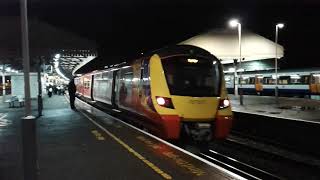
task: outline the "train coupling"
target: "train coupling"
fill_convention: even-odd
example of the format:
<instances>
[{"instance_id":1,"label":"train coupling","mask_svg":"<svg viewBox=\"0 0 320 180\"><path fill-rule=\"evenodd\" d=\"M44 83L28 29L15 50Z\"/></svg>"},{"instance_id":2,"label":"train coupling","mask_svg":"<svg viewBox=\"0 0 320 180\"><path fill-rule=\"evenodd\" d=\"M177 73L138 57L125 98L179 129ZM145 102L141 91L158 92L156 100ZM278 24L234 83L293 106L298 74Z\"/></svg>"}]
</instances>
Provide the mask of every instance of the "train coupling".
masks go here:
<instances>
[{"instance_id":1,"label":"train coupling","mask_svg":"<svg viewBox=\"0 0 320 180\"><path fill-rule=\"evenodd\" d=\"M210 141L212 138L212 124L210 123L200 122L202 123L184 123L183 126L184 132L195 141Z\"/></svg>"}]
</instances>

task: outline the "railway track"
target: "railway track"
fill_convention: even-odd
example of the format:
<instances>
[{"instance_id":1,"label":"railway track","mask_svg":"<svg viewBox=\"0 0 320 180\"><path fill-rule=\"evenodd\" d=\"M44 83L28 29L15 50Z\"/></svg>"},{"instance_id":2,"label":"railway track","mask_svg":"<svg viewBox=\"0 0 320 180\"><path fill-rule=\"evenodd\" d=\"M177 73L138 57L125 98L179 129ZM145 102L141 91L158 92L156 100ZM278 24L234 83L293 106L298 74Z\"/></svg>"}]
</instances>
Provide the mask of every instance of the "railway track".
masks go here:
<instances>
[{"instance_id":1,"label":"railway track","mask_svg":"<svg viewBox=\"0 0 320 180\"><path fill-rule=\"evenodd\" d=\"M269 153L275 156L281 157L296 163L299 163L314 167L320 167L320 161L319 157L318 157L313 154L308 153L308 151L305 151L297 150L291 147L289 147L283 144L277 143L273 141L266 139L261 138L247 135L244 135L240 133L236 133L232 132L232 133L229 137L225 142L229 144L233 144L235 146L240 146L265 153Z\"/></svg>"},{"instance_id":2,"label":"railway track","mask_svg":"<svg viewBox=\"0 0 320 180\"><path fill-rule=\"evenodd\" d=\"M282 178L266 171L257 168L245 163L230 157L220 152L215 151L210 149L211 150L209 150L205 152L201 152L197 155L209 161L225 168L245 178L250 179L282 179Z\"/></svg>"}]
</instances>

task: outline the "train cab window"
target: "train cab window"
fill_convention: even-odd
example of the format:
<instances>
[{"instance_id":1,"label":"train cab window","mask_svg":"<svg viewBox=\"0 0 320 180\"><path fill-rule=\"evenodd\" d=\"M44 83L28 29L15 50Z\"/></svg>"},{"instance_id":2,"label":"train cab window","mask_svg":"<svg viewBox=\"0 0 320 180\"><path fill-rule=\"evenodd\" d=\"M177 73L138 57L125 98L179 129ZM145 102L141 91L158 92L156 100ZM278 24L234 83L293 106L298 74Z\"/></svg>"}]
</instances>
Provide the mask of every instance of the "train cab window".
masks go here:
<instances>
[{"instance_id":1,"label":"train cab window","mask_svg":"<svg viewBox=\"0 0 320 180\"><path fill-rule=\"evenodd\" d=\"M207 97L219 96L220 88L220 80L221 76L220 65L219 61L216 59L209 59L202 57L174 56L176 57L173 57L162 59L162 63L165 73L167 83L171 94L174 95L188 96Z\"/></svg>"}]
</instances>

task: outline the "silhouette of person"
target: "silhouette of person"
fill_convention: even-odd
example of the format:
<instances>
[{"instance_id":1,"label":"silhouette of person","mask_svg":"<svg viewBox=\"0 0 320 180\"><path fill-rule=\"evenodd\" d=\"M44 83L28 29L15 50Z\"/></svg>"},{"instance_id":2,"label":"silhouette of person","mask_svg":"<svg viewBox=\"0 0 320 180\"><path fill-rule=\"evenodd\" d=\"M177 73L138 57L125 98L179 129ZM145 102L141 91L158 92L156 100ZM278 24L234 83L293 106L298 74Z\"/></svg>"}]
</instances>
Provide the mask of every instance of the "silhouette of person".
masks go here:
<instances>
[{"instance_id":1,"label":"silhouette of person","mask_svg":"<svg viewBox=\"0 0 320 180\"><path fill-rule=\"evenodd\" d=\"M68 85L68 89L70 101L70 105L71 109L75 109L75 104L74 106L75 99L76 87L74 83L74 79L71 79Z\"/></svg>"},{"instance_id":2,"label":"silhouette of person","mask_svg":"<svg viewBox=\"0 0 320 180\"><path fill-rule=\"evenodd\" d=\"M125 102L125 101L127 94L127 90L125 86L125 83L123 82L122 81L119 93L120 97L119 98L120 104L122 104L122 106Z\"/></svg>"}]
</instances>

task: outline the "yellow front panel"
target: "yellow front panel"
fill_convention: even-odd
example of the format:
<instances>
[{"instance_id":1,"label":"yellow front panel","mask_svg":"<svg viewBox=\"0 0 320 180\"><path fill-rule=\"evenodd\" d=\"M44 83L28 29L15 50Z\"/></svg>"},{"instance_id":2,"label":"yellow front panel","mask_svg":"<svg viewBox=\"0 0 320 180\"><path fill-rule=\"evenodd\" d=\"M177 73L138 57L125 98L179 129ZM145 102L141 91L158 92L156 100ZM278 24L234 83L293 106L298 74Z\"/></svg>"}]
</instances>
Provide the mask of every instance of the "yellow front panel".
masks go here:
<instances>
[{"instance_id":1,"label":"yellow front panel","mask_svg":"<svg viewBox=\"0 0 320 180\"><path fill-rule=\"evenodd\" d=\"M221 90L220 95L221 99L229 99L228 94L226 87L225 82L224 74L222 72L221 83ZM217 115L222 116L232 116L233 114L231 108L231 104L229 107L222 109L218 110L218 111Z\"/></svg>"},{"instance_id":2,"label":"yellow front panel","mask_svg":"<svg viewBox=\"0 0 320 180\"><path fill-rule=\"evenodd\" d=\"M185 121L189 119L194 121L195 119L207 121L208 119L212 119L215 118L217 108L218 104L218 98L216 97L198 97L178 96L171 96L173 103L174 106L179 116L185 118Z\"/></svg>"},{"instance_id":3,"label":"yellow front panel","mask_svg":"<svg viewBox=\"0 0 320 180\"><path fill-rule=\"evenodd\" d=\"M150 60L150 75L151 81L150 81L152 100L155 108L157 112L161 115L178 115L184 118L184 121L205 121L212 120L216 117L219 101L219 99L227 99L228 96L223 75L222 74L221 81L221 90L220 97L201 97L179 96L171 95L167 85L165 76L160 57L157 55L153 55ZM173 103L174 109L167 108L160 106L156 103L156 96L166 97L171 98ZM229 107L219 111L219 115L225 115L229 116L232 115L231 108Z\"/></svg>"},{"instance_id":4,"label":"yellow front panel","mask_svg":"<svg viewBox=\"0 0 320 180\"><path fill-rule=\"evenodd\" d=\"M167 86L165 75L162 66L160 57L157 55L153 55L150 60L150 78L151 78L150 82L152 99L154 106L157 112L162 115L175 115L177 114L175 110L159 106L156 102L156 100L155 96L169 97L170 98L171 96L169 90Z\"/></svg>"}]
</instances>

